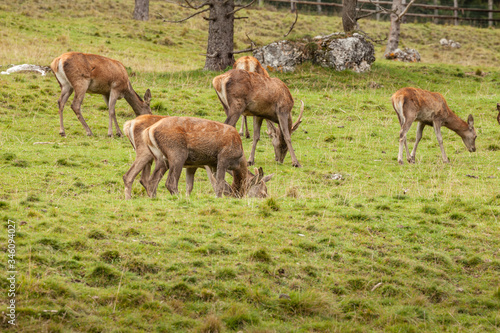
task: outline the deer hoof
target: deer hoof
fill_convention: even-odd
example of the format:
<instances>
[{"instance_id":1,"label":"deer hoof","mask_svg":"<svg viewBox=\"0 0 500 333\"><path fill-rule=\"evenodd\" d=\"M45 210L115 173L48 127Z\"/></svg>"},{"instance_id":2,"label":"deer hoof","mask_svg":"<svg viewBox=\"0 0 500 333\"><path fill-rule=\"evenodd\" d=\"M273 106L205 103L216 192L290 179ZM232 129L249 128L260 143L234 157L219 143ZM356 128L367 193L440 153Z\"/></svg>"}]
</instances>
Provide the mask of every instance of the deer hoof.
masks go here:
<instances>
[{"instance_id":1,"label":"deer hoof","mask_svg":"<svg viewBox=\"0 0 500 333\"><path fill-rule=\"evenodd\" d=\"M247 164L249 166L251 166L255 164L254 161L248 161Z\"/></svg>"},{"instance_id":2,"label":"deer hoof","mask_svg":"<svg viewBox=\"0 0 500 333\"><path fill-rule=\"evenodd\" d=\"M414 157L410 157L408 160L408 163L415 164L415 160Z\"/></svg>"},{"instance_id":3,"label":"deer hoof","mask_svg":"<svg viewBox=\"0 0 500 333\"><path fill-rule=\"evenodd\" d=\"M61 137L66 137L66 136L65 132L61 132L59 133Z\"/></svg>"},{"instance_id":4,"label":"deer hoof","mask_svg":"<svg viewBox=\"0 0 500 333\"><path fill-rule=\"evenodd\" d=\"M302 167L300 163L296 162L298 163L292 163L292 166L297 168L301 168Z\"/></svg>"},{"instance_id":5,"label":"deer hoof","mask_svg":"<svg viewBox=\"0 0 500 333\"><path fill-rule=\"evenodd\" d=\"M399 160L398 158L398 162L401 166L402 165L404 164L403 160Z\"/></svg>"}]
</instances>

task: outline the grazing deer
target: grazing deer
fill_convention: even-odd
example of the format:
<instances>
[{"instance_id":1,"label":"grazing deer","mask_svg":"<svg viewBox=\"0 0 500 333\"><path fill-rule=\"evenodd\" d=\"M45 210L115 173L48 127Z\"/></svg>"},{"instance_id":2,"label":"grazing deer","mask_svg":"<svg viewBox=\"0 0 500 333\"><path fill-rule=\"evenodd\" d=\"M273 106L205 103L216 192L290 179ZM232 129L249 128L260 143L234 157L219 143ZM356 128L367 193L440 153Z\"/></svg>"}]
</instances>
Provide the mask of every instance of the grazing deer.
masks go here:
<instances>
[{"instance_id":1,"label":"grazing deer","mask_svg":"<svg viewBox=\"0 0 500 333\"><path fill-rule=\"evenodd\" d=\"M500 125L500 103L497 103L497 109L499 113L497 117L497 120Z\"/></svg>"},{"instance_id":2,"label":"grazing deer","mask_svg":"<svg viewBox=\"0 0 500 333\"><path fill-rule=\"evenodd\" d=\"M476 133L474 129L474 123L472 114L468 116L468 122L463 121L449 108L444 98L441 94L428 91L416 88L407 87L399 90L392 95L392 103L398 117L401 128L400 132L398 160L399 164L403 164L403 145L406 151L407 159L409 163L415 163L415 156L418 144L422 137L423 130L426 125L433 126L442 154L442 158L445 163L449 162L444 150L441 132L441 126L447 127L459 135L470 152L476 151L475 145ZM417 128L416 141L411 154L409 153L406 136L409 129L414 121L418 122Z\"/></svg>"},{"instance_id":3,"label":"grazing deer","mask_svg":"<svg viewBox=\"0 0 500 333\"><path fill-rule=\"evenodd\" d=\"M256 146L260 138L260 130L263 119L279 124L278 128L270 125L269 129L275 151L275 160L282 163L289 149L293 167L301 167L296 157L291 141L291 135L300 125L305 104L302 102L300 114L296 122L292 125L292 117L291 113L294 102L288 88L281 80L238 69L234 69L214 78L213 85L223 106L227 116L225 123L234 126L241 115L254 116L254 129L252 150L247 164L253 166Z\"/></svg>"},{"instance_id":4,"label":"grazing deer","mask_svg":"<svg viewBox=\"0 0 500 333\"><path fill-rule=\"evenodd\" d=\"M149 88L146 92L143 101L133 89L128 77L127 72L123 64L118 61L98 55L73 52L68 52L54 59L51 64L51 68L54 73L61 88L61 95L58 101L60 121L60 130L59 134L64 137L65 133L63 122L63 110L66 103L70 96L74 90L75 94L71 107L86 131L88 136L94 135L81 114L81 107L85 93L98 94L102 94L109 109L109 117L108 136L113 136L112 125L114 120L117 135L121 136L122 134L118 125L115 113L115 104L118 99L125 98L132 108L136 115L151 114L150 106L151 94Z\"/></svg>"},{"instance_id":5,"label":"grazing deer","mask_svg":"<svg viewBox=\"0 0 500 333\"><path fill-rule=\"evenodd\" d=\"M234 132L228 134L224 126L235 132L234 128L216 122L194 118L188 118L153 116L144 115L125 123L124 130L136 150L136 159L129 171L124 175L125 191L126 200L131 198L131 186L138 173L142 171L141 182L150 197L154 197L158 185L164 173L171 167L166 186L173 195L178 193L177 186L182 168L186 167L186 191L189 196L193 188L194 176L198 167L205 167L211 183L218 196L222 194L235 197L246 195L250 197L267 197L267 188L265 183L271 179L272 175L264 177L262 170L255 176L248 171L242 175L243 181L239 187L235 176L233 186L227 183L222 174L222 183L215 179L212 173L214 170L220 178L218 170L219 161L224 166L224 159L234 158L240 148L243 155L241 140L237 134L241 146L235 150L232 144ZM155 162L155 170L152 176L149 176L150 168L153 158ZM219 135L216 130L221 130L227 134ZM181 164L183 158L188 158ZM229 160L228 164L235 163ZM229 146L223 146L226 142ZM207 160L207 164L202 163ZM237 171L236 176L240 175Z\"/></svg>"},{"instance_id":6,"label":"grazing deer","mask_svg":"<svg viewBox=\"0 0 500 333\"><path fill-rule=\"evenodd\" d=\"M237 59L233 65L233 69L240 69L248 71L253 72L269 77L269 75L267 71L254 56L244 56ZM242 137L244 133L246 138L250 138L250 134L248 128L247 117L243 115L241 127L239 133Z\"/></svg>"}]
</instances>

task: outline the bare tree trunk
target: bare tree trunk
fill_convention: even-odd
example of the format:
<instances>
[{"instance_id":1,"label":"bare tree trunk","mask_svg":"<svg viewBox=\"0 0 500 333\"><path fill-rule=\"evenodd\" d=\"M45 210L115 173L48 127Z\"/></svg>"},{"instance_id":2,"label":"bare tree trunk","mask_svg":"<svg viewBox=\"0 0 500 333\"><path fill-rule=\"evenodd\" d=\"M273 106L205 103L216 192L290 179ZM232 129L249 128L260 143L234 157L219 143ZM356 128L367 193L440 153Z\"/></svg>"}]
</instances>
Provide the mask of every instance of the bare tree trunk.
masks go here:
<instances>
[{"instance_id":1,"label":"bare tree trunk","mask_svg":"<svg viewBox=\"0 0 500 333\"><path fill-rule=\"evenodd\" d=\"M291 7L291 12L294 13L296 12L297 8L297 6L294 0L292 0L290 1Z\"/></svg>"},{"instance_id":2,"label":"bare tree trunk","mask_svg":"<svg viewBox=\"0 0 500 333\"><path fill-rule=\"evenodd\" d=\"M455 17L454 21L454 25L459 25L458 16L458 0L454 0L454 4L455 10L452 12L454 12L453 16Z\"/></svg>"},{"instance_id":3,"label":"bare tree trunk","mask_svg":"<svg viewBox=\"0 0 500 333\"><path fill-rule=\"evenodd\" d=\"M437 10L439 9L434 9L434 15L437 16L438 16L439 11ZM433 21L434 21L435 24L438 24L438 19L436 16ZM434 5L438 6L436 5L438 5L438 0L434 0Z\"/></svg>"},{"instance_id":4,"label":"bare tree trunk","mask_svg":"<svg viewBox=\"0 0 500 333\"><path fill-rule=\"evenodd\" d=\"M234 0L214 0L211 2L208 20L209 20L209 32L207 50L207 55L204 70L220 71L225 69L229 66L232 66L234 62L233 49L234 44L233 40L234 30L234 14L232 13L234 9Z\"/></svg>"},{"instance_id":5,"label":"bare tree trunk","mask_svg":"<svg viewBox=\"0 0 500 333\"><path fill-rule=\"evenodd\" d=\"M398 18L398 14L402 13L402 0L393 0L392 7L392 12L390 16L391 22L390 31L388 41L385 52L385 56L393 52L398 48L400 33L400 26L401 22Z\"/></svg>"},{"instance_id":6,"label":"bare tree trunk","mask_svg":"<svg viewBox=\"0 0 500 333\"><path fill-rule=\"evenodd\" d=\"M350 32L356 29L357 28L356 13L357 0L343 0L342 21L344 32Z\"/></svg>"},{"instance_id":7,"label":"bare tree trunk","mask_svg":"<svg viewBox=\"0 0 500 333\"><path fill-rule=\"evenodd\" d=\"M321 14L322 10L321 4L318 4L317 6L317 10L318 14ZM321 3L321 0L318 0L316 1Z\"/></svg>"},{"instance_id":8,"label":"bare tree trunk","mask_svg":"<svg viewBox=\"0 0 500 333\"><path fill-rule=\"evenodd\" d=\"M492 22L493 16L493 11L492 13L493 7L493 0L488 0L488 8L489 12L488 13L488 17L489 21L488 22L488 26L491 27L493 26L493 20Z\"/></svg>"},{"instance_id":9,"label":"bare tree trunk","mask_svg":"<svg viewBox=\"0 0 500 333\"><path fill-rule=\"evenodd\" d=\"M136 20L148 21L149 17L149 0L135 0L135 6L133 14L133 18Z\"/></svg>"}]
</instances>

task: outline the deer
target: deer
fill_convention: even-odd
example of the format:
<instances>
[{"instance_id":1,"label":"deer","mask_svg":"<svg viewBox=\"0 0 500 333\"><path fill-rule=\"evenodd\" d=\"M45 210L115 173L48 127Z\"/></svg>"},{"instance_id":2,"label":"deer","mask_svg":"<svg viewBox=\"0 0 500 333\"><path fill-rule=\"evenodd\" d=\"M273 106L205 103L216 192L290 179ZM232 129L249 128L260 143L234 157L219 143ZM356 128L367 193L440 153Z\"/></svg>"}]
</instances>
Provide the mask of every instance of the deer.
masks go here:
<instances>
[{"instance_id":1,"label":"deer","mask_svg":"<svg viewBox=\"0 0 500 333\"><path fill-rule=\"evenodd\" d=\"M289 150L293 167L301 167L296 157L291 140L291 136L301 124L304 104L301 100L301 107L299 116L296 122L292 124L292 110L294 101L287 86L281 80L264 76L259 74L239 69L233 69L214 78L212 83L223 106L227 117L224 123L234 127L241 115L254 116L254 129L252 149L247 165L254 165L256 145L260 138L260 128L264 119L268 120L268 133L271 137L275 152L275 160L283 164L286 154ZM271 122L279 124L276 128Z\"/></svg>"},{"instance_id":2,"label":"deer","mask_svg":"<svg viewBox=\"0 0 500 333\"><path fill-rule=\"evenodd\" d=\"M441 94L424 90L417 88L407 87L399 90L392 95L392 105L398 117L400 125L398 163L403 165L403 145L406 151L407 159L409 163L415 163L415 157L418 144L422 137L423 130L426 125L433 126L441 151L443 163L450 162L445 153L441 131L442 126L446 127L458 134L462 139L467 149L471 152L476 152L475 141L477 136L474 127L474 120L472 115L470 114L467 122L458 117L448 106L446 101ZM406 136L409 129L414 121L418 122L417 127L416 140L411 154L409 153Z\"/></svg>"},{"instance_id":3,"label":"deer","mask_svg":"<svg viewBox=\"0 0 500 333\"><path fill-rule=\"evenodd\" d=\"M253 72L269 77L269 75L267 71L255 57L251 56L244 56L237 59L233 65L233 69L240 69L248 71ZM241 127L239 133L242 137L245 133L245 138L250 138L250 134L248 129L247 118L246 116L243 116Z\"/></svg>"},{"instance_id":4,"label":"deer","mask_svg":"<svg viewBox=\"0 0 500 333\"><path fill-rule=\"evenodd\" d=\"M82 115L81 108L85 93L98 94L102 95L109 109L109 115L108 138L113 135L112 127L114 121L117 136L123 136L116 118L115 109L115 105L118 99L124 98L132 108L136 115L151 114L150 104L151 98L151 91L147 89L143 100L133 89L126 70L123 64L118 61L99 55L74 52L69 52L61 55L53 60L50 66L61 88L61 94L58 101L60 124L60 129L59 134L64 138L66 135L63 123L63 110L66 103L74 90L75 94L71 107L86 131L87 136L92 136L93 134Z\"/></svg>"},{"instance_id":5,"label":"deer","mask_svg":"<svg viewBox=\"0 0 500 333\"><path fill-rule=\"evenodd\" d=\"M136 151L136 159L130 169L123 177L125 185L125 199L131 199L131 186L138 173L142 171L141 182L150 197L154 197L159 183L165 172L170 169L166 184L171 194L178 194L177 186L182 168L186 168L186 192L189 197L193 188L194 176L197 169L204 167L207 172L211 184L218 196L225 195L239 198L244 196L262 198L267 196L267 188L265 184L272 178L273 174L265 176L261 168L254 176L246 167L240 172L231 171L235 182L231 185L225 181L222 172L222 181L220 181L219 162L224 167L227 163L234 164L234 156L240 153L244 153L239 135L234 128L221 123L195 118L143 115L125 123L124 131ZM228 129L220 126L225 126L237 133L240 144L236 149L232 146L234 133L226 133ZM150 176L150 168L154 159L156 168ZM229 165L225 170L235 169L233 165ZM227 134L221 135L217 130L221 130ZM203 164L203 160L207 160L207 164ZM244 156L239 158L244 160ZM217 176L213 176L214 171ZM207 136L207 127L209 132Z\"/></svg>"}]
</instances>

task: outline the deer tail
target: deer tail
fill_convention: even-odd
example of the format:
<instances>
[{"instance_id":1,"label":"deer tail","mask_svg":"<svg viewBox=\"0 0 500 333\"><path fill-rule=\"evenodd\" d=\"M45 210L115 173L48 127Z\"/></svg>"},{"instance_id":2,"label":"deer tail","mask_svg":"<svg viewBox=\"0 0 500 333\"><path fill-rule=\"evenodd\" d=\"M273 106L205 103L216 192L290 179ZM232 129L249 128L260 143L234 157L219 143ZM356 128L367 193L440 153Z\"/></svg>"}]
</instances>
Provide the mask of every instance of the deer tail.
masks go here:
<instances>
[{"instance_id":1,"label":"deer tail","mask_svg":"<svg viewBox=\"0 0 500 333\"><path fill-rule=\"evenodd\" d=\"M129 140L135 151L136 149L134 134L135 120L135 119L127 121L126 121L123 126L123 131Z\"/></svg>"},{"instance_id":2,"label":"deer tail","mask_svg":"<svg viewBox=\"0 0 500 333\"><path fill-rule=\"evenodd\" d=\"M152 125L144 130L142 133L142 138L144 143L145 142L157 161L163 160L164 156L160 149L159 149L158 145L154 136L155 130L156 125Z\"/></svg>"},{"instance_id":3,"label":"deer tail","mask_svg":"<svg viewBox=\"0 0 500 333\"><path fill-rule=\"evenodd\" d=\"M229 107L227 96L226 86L228 78L224 75L220 75L214 78L212 83L216 92L224 107L228 109Z\"/></svg>"},{"instance_id":4,"label":"deer tail","mask_svg":"<svg viewBox=\"0 0 500 333\"><path fill-rule=\"evenodd\" d=\"M404 108L405 97L402 95L393 95L392 100L393 107L396 112L400 118L401 120L401 126L405 123Z\"/></svg>"}]
</instances>

